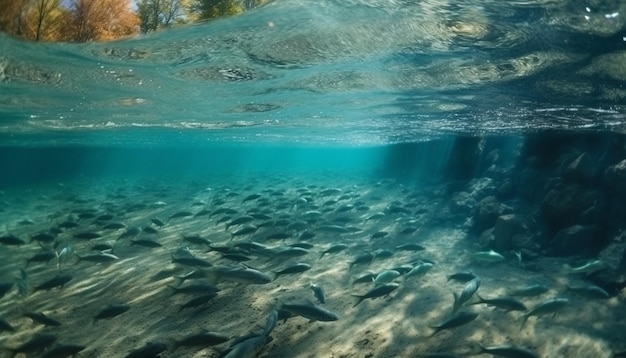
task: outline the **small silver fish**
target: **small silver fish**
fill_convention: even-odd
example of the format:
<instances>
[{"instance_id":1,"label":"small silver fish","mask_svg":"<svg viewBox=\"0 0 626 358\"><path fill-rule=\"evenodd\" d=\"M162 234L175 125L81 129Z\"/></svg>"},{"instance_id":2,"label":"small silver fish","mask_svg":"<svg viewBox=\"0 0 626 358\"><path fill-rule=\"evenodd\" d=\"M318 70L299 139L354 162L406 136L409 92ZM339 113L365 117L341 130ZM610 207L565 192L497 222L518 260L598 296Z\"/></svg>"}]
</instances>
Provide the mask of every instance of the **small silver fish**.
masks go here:
<instances>
[{"instance_id":1,"label":"small silver fish","mask_svg":"<svg viewBox=\"0 0 626 358\"><path fill-rule=\"evenodd\" d=\"M322 287L313 283L312 282L309 286L309 288L311 288L315 296L319 303L324 304L325 304L325 293Z\"/></svg>"}]
</instances>

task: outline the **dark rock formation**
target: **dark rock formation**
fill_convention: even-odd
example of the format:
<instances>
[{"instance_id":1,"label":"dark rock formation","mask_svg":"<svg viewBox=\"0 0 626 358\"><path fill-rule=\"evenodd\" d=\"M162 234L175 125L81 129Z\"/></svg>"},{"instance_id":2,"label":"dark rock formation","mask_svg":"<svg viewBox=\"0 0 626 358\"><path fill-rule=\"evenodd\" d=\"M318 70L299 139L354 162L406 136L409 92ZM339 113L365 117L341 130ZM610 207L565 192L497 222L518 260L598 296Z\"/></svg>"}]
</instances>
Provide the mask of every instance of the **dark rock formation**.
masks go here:
<instances>
[{"instance_id":1,"label":"dark rock formation","mask_svg":"<svg viewBox=\"0 0 626 358\"><path fill-rule=\"evenodd\" d=\"M577 255L588 256L592 256L597 252L596 237L597 230L595 226L591 226L573 225L558 232L549 245L549 250L552 255L559 256Z\"/></svg>"},{"instance_id":2,"label":"dark rock formation","mask_svg":"<svg viewBox=\"0 0 626 358\"><path fill-rule=\"evenodd\" d=\"M489 228L493 227L496 223L496 221L500 215L511 213L514 209L498 201L495 196L487 196L479 202L476 208L473 219L473 224L472 228L475 233L480 233Z\"/></svg>"}]
</instances>

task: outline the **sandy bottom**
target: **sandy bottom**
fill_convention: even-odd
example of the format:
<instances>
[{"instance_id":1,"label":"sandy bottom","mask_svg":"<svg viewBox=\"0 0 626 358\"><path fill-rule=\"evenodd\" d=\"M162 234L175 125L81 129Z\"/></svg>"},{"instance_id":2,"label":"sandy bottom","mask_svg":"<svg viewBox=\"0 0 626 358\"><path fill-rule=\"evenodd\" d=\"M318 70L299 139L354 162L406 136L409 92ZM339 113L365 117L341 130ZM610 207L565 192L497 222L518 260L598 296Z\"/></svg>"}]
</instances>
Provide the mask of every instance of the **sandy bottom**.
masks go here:
<instances>
[{"instance_id":1,"label":"sandy bottom","mask_svg":"<svg viewBox=\"0 0 626 358\"><path fill-rule=\"evenodd\" d=\"M274 227L260 228L255 234L229 239L239 225L225 230L224 223L216 223L223 215L173 219L151 236L164 246L156 249L130 245L128 239L117 240L114 253L121 259L110 265L71 261L60 266L53 260L49 264L33 263L27 267L31 294L20 296L15 285L0 301L0 316L16 328L16 332L0 332L1 347L15 347L41 331L57 335L57 343L85 345L78 357L119 357L149 342L165 342L207 329L235 337L262 330L268 313L285 303L316 301L308 285L313 282L325 288L327 302L323 306L340 316L335 322L311 322L299 316L278 324L271 335L273 339L258 356L265 357L409 357L438 352L467 353L474 341L486 346L509 344L533 350L541 357L610 357L613 351L626 351L626 310L624 293L604 301L564 293L565 284L582 282L580 277L562 273L563 259L545 258L533 261L532 269L506 252L507 261L492 265L477 265L470 255L480 249L467 239L462 219L446 220L447 205L443 197L443 184L420 187L402 185L391 180L369 181L358 178L340 178L333 175L284 178L270 175L251 178L189 179L168 182L153 180L83 180L79 182L5 190L2 194L0 231L11 233L27 241L30 235L47 230L87 209L115 215L114 221L137 227L149 226L151 217L166 219L176 212L229 207L238 211L234 218L256 208L276 219L282 216L293 223L309 210L326 210L318 219L309 221L307 230L316 234L309 242L314 245L308 255L278 262L255 256L247 265L268 273L296 262L308 262L313 268L301 274L282 276L265 286L221 282L219 296L199 309L179 309L194 295L171 295L172 275L191 271L171 263L172 252L185 245L197 256L217 265L237 265L218 254L181 240L182 235L200 234L219 246L252 239L275 248L300 241L295 230L288 240L266 240L270 234L286 230ZM530 318L520 330L520 312L508 312L484 305L470 306L479 316L469 324L433 335L429 326L443 321L451 311L453 292L460 293L464 285L446 281L447 274L469 269L482 278L479 294L487 298L505 295L508 290L531 284L543 284L552 289L539 297L520 299L529 307L551 297L568 297L571 303L555 317ZM365 284L352 285L352 281L366 271L377 272L419 259L434 260L435 266L424 276L397 280L401 287L384 299L366 300L354 308L353 294L365 294L373 285ZM58 243L74 245L77 253L86 254L95 243L114 242L124 230L104 230L91 219L81 219L78 228L65 230L57 238ZM0 282L13 282L28 258L41 250L35 241L22 246L0 246ZM419 243L427 248L420 252L395 252L391 258L374 260L369 266L357 265L348 271L349 264L357 255L406 243ZM216 348L182 347L173 352L164 352L163 357L219 357ZM315 229L340 217L350 221L344 225L361 229L351 234L324 233ZM64 288L33 292L32 288L60 273L74 276ZM116 317L93 323L93 317L106 305L125 303L132 308ZM44 327L21 315L26 311L41 311L63 323L58 327ZM372 214L385 211L392 203L409 209L411 214L389 213L378 219L366 220ZM349 244L349 249L319 258L321 252L336 243ZM74 233L93 230L103 237L92 240L75 240ZM338 212L342 204L356 204L370 209ZM259 192L267 201L252 200L242 203L246 196ZM372 234L382 230L390 233L385 237L372 240ZM401 230L412 225L418 229L412 234L400 234ZM322 196L323 189L338 188L342 192ZM313 200L306 204L297 200L304 194ZM214 347L224 351L229 342ZM216 199L224 201L218 206L213 204Z\"/></svg>"}]
</instances>

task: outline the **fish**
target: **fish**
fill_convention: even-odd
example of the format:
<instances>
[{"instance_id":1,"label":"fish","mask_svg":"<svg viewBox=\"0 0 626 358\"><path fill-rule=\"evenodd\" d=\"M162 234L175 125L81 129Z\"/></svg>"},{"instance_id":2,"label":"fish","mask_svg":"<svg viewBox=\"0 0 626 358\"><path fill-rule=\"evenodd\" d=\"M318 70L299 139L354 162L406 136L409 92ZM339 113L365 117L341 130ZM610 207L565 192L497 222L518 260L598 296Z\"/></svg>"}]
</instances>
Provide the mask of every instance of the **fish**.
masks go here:
<instances>
[{"instance_id":1,"label":"fish","mask_svg":"<svg viewBox=\"0 0 626 358\"><path fill-rule=\"evenodd\" d=\"M324 304L326 303L325 294L324 289L320 286L310 282L309 289L310 287L319 303Z\"/></svg>"},{"instance_id":2,"label":"fish","mask_svg":"<svg viewBox=\"0 0 626 358\"><path fill-rule=\"evenodd\" d=\"M420 277L426 274L434 265L433 263L427 262L422 262L413 267L410 271L406 273L405 278L407 280L411 277L415 276Z\"/></svg>"},{"instance_id":3,"label":"fish","mask_svg":"<svg viewBox=\"0 0 626 358\"><path fill-rule=\"evenodd\" d=\"M6 331L13 332L15 331L15 328L12 326L5 320L1 318L0 319L0 332Z\"/></svg>"},{"instance_id":4,"label":"fish","mask_svg":"<svg viewBox=\"0 0 626 358\"><path fill-rule=\"evenodd\" d=\"M151 239L138 239L134 240L131 240L131 246L141 246L149 248L155 248L162 247L162 245L156 241Z\"/></svg>"},{"instance_id":5,"label":"fish","mask_svg":"<svg viewBox=\"0 0 626 358\"><path fill-rule=\"evenodd\" d=\"M568 273L579 274L586 274L588 275L601 270L605 269L607 266L603 261L599 260L592 260L581 266L575 267L570 266L565 263L564 268Z\"/></svg>"},{"instance_id":6,"label":"fish","mask_svg":"<svg viewBox=\"0 0 626 358\"><path fill-rule=\"evenodd\" d=\"M268 220L272 219L272 217L266 214L262 213L251 213L250 216L251 216L255 219L260 220Z\"/></svg>"},{"instance_id":7,"label":"fish","mask_svg":"<svg viewBox=\"0 0 626 358\"><path fill-rule=\"evenodd\" d=\"M138 227L129 227L131 228L127 228L118 238L118 240L123 239L134 237L140 234L141 233L141 229Z\"/></svg>"},{"instance_id":8,"label":"fish","mask_svg":"<svg viewBox=\"0 0 626 358\"><path fill-rule=\"evenodd\" d=\"M225 226L225 230L234 225L239 225L251 222L252 221L256 219L252 216L248 215L244 215L233 219L228 222Z\"/></svg>"},{"instance_id":9,"label":"fish","mask_svg":"<svg viewBox=\"0 0 626 358\"><path fill-rule=\"evenodd\" d=\"M154 217L150 219L152 224L153 224L159 227L162 227L166 224L162 220L156 217Z\"/></svg>"},{"instance_id":10,"label":"fish","mask_svg":"<svg viewBox=\"0 0 626 358\"><path fill-rule=\"evenodd\" d=\"M57 251L57 267L69 260L75 253L75 249L73 245L69 244L65 246L59 251Z\"/></svg>"},{"instance_id":11,"label":"fish","mask_svg":"<svg viewBox=\"0 0 626 358\"><path fill-rule=\"evenodd\" d=\"M99 252L107 251L111 254L114 248L115 247L111 244L107 243L100 243L96 244L91 247L91 251L101 251Z\"/></svg>"},{"instance_id":12,"label":"fish","mask_svg":"<svg viewBox=\"0 0 626 358\"><path fill-rule=\"evenodd\" d=\"M205 208L194 214L194 218L202 217L205 216L210 215L212 211L209 209Z\"/></svg>"},{"instance_id":13,"label":"fish","mask_svg":"<svg viewBox=\"0 0 626 358\"><path fill-rule=\"evenodd\" d=\"M311 268L311 265L310 265L306 263L297 263L295 264L287 267L283 269L278 271L274 271L274 279L276 279L282 275L299 273L307 271Z\"/></svg>"},{"instance_id":14,"label":"fish","mask_svg":"<svg viewBox=\"0 0 626 358\"><path fill-rule=\"evenodd\" d=\"M384 284L389 283L393 281L400 276L400 272L393 270L384 270L378 274L375 278L374 281L374 285L377 286Z\"/></svg>"},{"instance_id":15,"label":"fish","mask_svg":"<svg viewBox=\"0 0 626 358\"><path fill-rule=\"evenodd\" d=\"M319 259L321 259L324 255L328 254L332 254L340 252L348 248L348 245L342 244L336 244L323 251Z\"/></svg>"},{"instance_id":16,"label":"fish","mask_svg":"<svg viewBox=\"0 0 626 358\"><path fill-rule=\"evenodd\" d=\"M372 262L374 258L374 254L367 252L369 253L362 254L356 257L349 265L349 270L351 270L354 265L362 265L366 264L368 265Z\"/></svg>"},{"instance_id":17,"label":"fish","mask_svg":"<svg viewBox=\"0 0 626 358\"><path fill-rule=\"evenodd\" d=\"M266 320L266 324L264 330L262 334L267 336L268 335L273 331L275 327L279 317L279 314L277 310L273 310L268 316Z\"/></svg>"},{"instance_id":18,"label":"fish","mask_svg":"<svg viewBox=\"0 0 626 358\"><path fill-rule=\"evenodd\" d=\"M536 316L538 317L551 314L555 315L570 303L567 298L560 298L556 297L558 298L554 298L542 301L523 315L521 321L520 330L524 326L528 318L532 316Z\"/></svg>"},{"instance_id":19,"label":"fish","mask_svg":"<svg viewBox=\"0 0 626 358\"><path fill-rule=\"evenodd\" d=\"M478 313L473 312L469 311L459 311L441 323L434 325L429 325L429 327L434 329L434 332L429 336L432 337L438 333L442 330L454 328L471 322L478 317Z\"/></svg>"},{"instance_id":20,"label":"fish","mask_svg":"<svg viewBox=\"0 0 626 358\"><path fill-rule=\"evenodd\" d=\"M180 287L168 286L173 291L172 296L179 294L208 294L215 293L220 291L219 287L212 284L202 283Z\"/></svg>"},{"instance_id":21,"label":"fish","mask_svg":"<svg viewBox=\"0 0 626 358\"><path fill-rule=\"evenodd\" d=\"M174 213L170 217L169 215L168 221L174 219L178 219L185 218L193 216L193 213L188 211L182 211Z\"/></svg>"},{"instance_id":22,"label":"fish","mask_svg":"<svg viewBox=\"0 0 626 358\"><path fill-rule=\"evenodd\" d=\"M96 221L109 221L113 219L114 217L114 215L112 214L103 214L96 217Z\"/></svg>"},{"instance_id":23,"label":"fish","mask_svg":"<svg viewBox=\"0 0 626 358\"><path fill-rule=\"evenodd\" d=\"M205 271L212 282L226 281L244 284L266 284L272 282L272 276L258 270L246 267L214 267Z\"/></svg>"},{"instance_id":24,"label":"fish","mask_svg":"<svg viewBox=\"0 0 626 358\"><path fill-rule=\"evenodd\" d=\"M373 239L377 239L382 238L388 235L389 233L385 231L379 231L374 233L373 233L371 237Z\"/></svg>"},{"instance_id":25,"label":"fish","mask_svg":"<svg viewBox=\"0 0 626 358\"><path fill-rule=\"evenodd\" d=\"M595 299L608 299L610 296L608 292L600 287L592 284L587 284L585 285L577 285L573 286L567 285L567 290L575 293L582 296Z\"/></svg>"},{"instance_id":26,"label":"fish","mask_svg":"<svg viewBox=\"0 0 626 358\"><path fill-rule=\"evenodd\" d=\"M30 242L35 241L39 242L40 243L49 243L53 242L56 238L56 235L50 233L43 232L30 236Z\"/></svg>"},{"instance_id":27,"label":"fish","mask_svg":"<svg viewBox=\"0 0 626 358\"><path fill-rule=\"evenodd\" d=\"M126 226L124 223L118 222L110 222L108 223L101 228L104 230L117 230L126 228Z\"/></svg>"},{"instance_id":28,"label":"fish","mask_svg":"<svg viewBox=\"0 0 626 358\"><path fill-rule=\"evenodd\" d=\"M259 199L263 195L256 193L255 194L251 194L247 196L243 199L242 203L246 203L246 202Z\"/></svg>"},{"instance_id":29,"label":"fish","mask_svg":"<svg viewBox=\"0 0 626 358\"><path fill-rule=\"evenodd\" d=\"M543 285L537 284L528 285L517 289L511 290L507 295L511 296L530 297L537 296L549 291L549 288Z\"/></svg>"},{"instance_id":30,"label":"fish","mask_svg":"<svg viewBox=\"0 0 626 358\"><path fill-rule=\"evenodd\" d=\"M380 259L386 259L392 257L394 254L394 252L390 250L384 249L379 249L374 251L375 258Z\"/></svg>"},{"instance_id":31,"label":"fish","mask_svg":"<svg viewBox=\"0 0 626 358\"><path fill-rule=\"evenodd\" d=\"M199 333L189 335L178 340L171 340L169 345L167 351L171 353L180 347L207 347L220 344L225 342L229 340L229 337L221 333L204 331Z\"/></svg>"},{"instance_id":32,"label":"fish","mask_svg":"<svg viewBox=\"0 0 626 358\"><path fill-rule=\"evenodd\" d=\"M11 357L13 357L19 353L33 353L42 351L53 344L57 340L57 336L50 334L35 334L32 338L19 346L15 348L5 348L11 352Z\"/></svg>"},{"instance_id":33,"label":"fish","mask_svg":"<svg viewBox=\"0 0 626 358\"><path fill-rule=\"evenodd\" d=\"M359 283L370 283L374 282L375 277L376 279L377 274L376 274L369 272L359 277L352 282L352 285Z\"/></svg>"},{"instance_id":34,"label":"fish","mask_svg":"<svg viewBox=\"0 0 626 358\"><path fill-rule=\"evenodd\" d=\"M142 228L142 230L143 232L149 234L155 234L155 235L159 233L158 230L150 226L146 226Z\"/></svg>"},{"instance_id":35,"label":"fish","mask_svg":"<svg viewBox=\"0 0 626 358\"><path fill-rule=\"evenodd\" d=\"M124 358L152 358L167 350L167 345L163 343L148 343L140 348L135 349L130 351Z\"/></svg>"},{"instance_id":36,"label":"fish","mask_svg":"<svg viewBox=\"0 0 626 358\"><path fill-rule=\"evenodd\" d=\"M314 246L315 245L305 242L298 242L291 244L288 246L293 247L300 248L308 250L312 249Z\"/></svg>"},{"instance_id":37,"label":"fish","mask_svg":"<svg viewBox=\"0 0 626 358\"><path fill-rule=\"evenodd\" d=\"M217 297L218 293L214 292L215 293L212 293L196 297L185 303L180 307L179 312L186 308L190 308L199 306L204 304L210 301L214 298Z\"/></svg>"},{"instance_id":38,"label":"fish","mask_svg":"<svg viewBox=\"0 0 626 358\"><path fill-rule=\"evenodd\" d=\"M213 243L208 239L204 238L198 235L183 235L182 238L183 241L198 245L205 245L209 246Z\"/></svg>"},{"instance_id":39,"label":"fish","mask_svg":"<svg viewBox=\"0 0 626 358\"><path fill-rule=\"evenodd\" d=\"M454 301L453 308L452 312L454 313L477 292L478 288L480 287L481 281L479 277L475 277L475 278L468 282L464 287L460 295L453 293L454 297Z\"/></svg>"},{"instance_id":40,"label":"fish","mask_svg":"<svg viewBox=\"0 0 626 358\"><path fill-rule=\"evenodd\" d=\"M282 304L281 309L289 312L294 315L303 317L309 319L309 322L320 321L334 321L338 320L338 315L322 307L309 303L307 304Z\"/></svg>"},{"instance_id":41,"label":"fish","mask_svg":"<svg viewBox=\"0 0 626 358\"><path fill-rule=\"evenodd\" d=\"M75 239L86 240L90 240L100 238L102 235L100 233L87 231L85 232L80 232L73 235L73 236Z\"/></svg>"},{"instance_id":42,"label":"fish","mask_svg":"<svg viewBox=\"0 0 626 358\"><path fill-rule=\"evenodd\" d=\"M198 279L207 277L206 271L202 270L194 270L182 275L175 275L173 276L175 280L177 285L181 285L185 281L189 279ZM159 277L156 281L166 278L171 274L176 272L176 270L172 271L167 271L162 271L163 275L157 274Z\"/></svg>"},{"instance_id":43,"label":"fish","mask_svg":"<svg viewBox=\"0 0 626 358\"><path fill-rule=\"evenodd\" d=\"M27 273L24 269L20 269L20 277L16 278L15 279L18 289L19 294L24 297L28 295L29 289L29 281ZM0 299L3 295L0 291Z\"/></svg>"},{"instance_id":44,"label":"fish","mask_svg":"<svg viewBox=\"0 0 626 358\"><path fill-rule=\"evenodd\" d=\"M65 284L72 280L74 276L68 275L58 275L46 281L35 287L33 292L36 292L42 290L49 290L53 288L59 287L63 288Z\"/></svg>"},{"instance_id":45,"label":"fish","mask_svg":"<svg viewBox=\"0 0 626 358\"><path fill-rule=\"evenodd\" d=\"M257 357L259 353L265 346L269 340L269 336L262 334L258 334L245 337L245 339L241 339L228 350L221 358L252 358Z\"/></svg>"},{"instance_id":46,"label":"fish","mask_svg":"<svg viewBox=\"0 0 626 358\"><path fill-rule=\"evenodd\" d=\"M425 247L421 245L412 243L408 243L408 244L399 245L394 248L398 251L421 251L425 250Z\"/></svg>"},{"instance_id":47,"label":"fish","mask_svg":"<svg viewBox=\"0 0 626 358\"><path fill-rule=\"evenodd\" d=\"M485 304L497 307L503 309L507 311L526 311L527 307L523 303L512 298L507 297L503 297L490 299L485 299L481 297L477 292L476 295L479 301L471 303L472 305L479 304Z\"/></svg>"},{"instance_id":48,"label":"fish","mask_svg":"<svg viewBox=\"0 0 626 358\"><path fill-rule=\"evenodd\" d=\"M95 253L89 253L85 255L81 255L77 254L75 255L79 258L78 262L85 261L97 263L111 263L111 262L119 260L119 257L116 256L112 254L103 252L97 252Z\"/></svg>"},{"instance_id":49,"label":"fish","mask_svg":"<svg viewBox=\"0 0 626 358\"><path fill-rule=\"evenodd\" d=\"M319 232L330 233L340 234L344 234L352 232L350 229L342 226L336 225L319 225L315 230Z\"/></svg>"},{"instance_id":50,"label":"fish","mask_svg":"<svg viewBox=\"0 0 626 358\"><path fill-rule=\"evenodd\" d=\"M99 312L94 316L93 323L95 324L98 320L103 319L107 319L115 317L122 314L126 312L130 309L130 306L125 304L117 304L113 305L110 305L106 307Z\"/></svg>"},{"instance_id":51,"label":"fish","mask_svg":"<svg viewBox=\"0 0 626 358\"><path fill-rule=\"evenodd\" d=\"M258 227L253 225L247 225L231 233L231 241L235 236L240 236L247 235L255 233L258 229Z\"/></svg>"},{"instance_id":52,"label":"fish","mask_svg":"<svg viewBox=\"0 0 626 358\"><path fill-rule=\"evenodd\" d=\"M375 299L383 296L387 296L399 287L399 284L395 283L387 283L375 287L363 295L351 295L357 298L357 300L353 307L355 307L360 304L363 300L368 299Z\"/></svg>"},{"instance_id":53,"label":"fish","mask_svg":"<svg viewBox=\"0 0 626 358\"><path fill-rule=\"evenodd\" d=\"M170 262L186 266L208 267L212 267L213 265L209 262L200 258L183 256L175 257L177 256L172 255L172 261Z\"/></svg>"},{"instance_id":54,"label":"fish","mask_svg":"<svg viewBox=\"0 0 626 358\"><path fill-rule=\"evenodd\" d=\"M338 188L330 188L328 189L322 190L319 194L320 197L324 197L329 196L341 194L342 190Z\"/></svg>"},{"instance_id":55,"label":"fish","mask_svg":"<svg viewBox=\"0 0 626 358\"><path fill-rule=\"evenodd\" d=\"M403 235L406 235L414 233L419 228L415 227L407 227L403 229L399 232L399 233Z\"/></svg>"},{"instance_id":56,"label":"fish","mask_svg":"<svg viewBox=\"0 0 626 358\"><path fill-rule=\"evenodd\" d=\"M504 256L492 250L488 250L490 251L485 251L473 253L472 256L473 259L479 262L486 263L495 263L500 262L505 260Z\"/></svg>"},{"instance_id":57,"label":"fish","mask_svg":"<svg viewBox=\"0 0 626 358\"><path fill-rule=\"evenodd\" d=\"M74 357L80 352L86 348L85 346L73 344L66 344L62 345L59 345L47 351L41 358L61 358Z\"/></svg>"},{"instance_id":58,"label":"fish","mask_svg":"<svg viewBox=\"0 0 626 358\"><path fill-rule=\"evenodd\" d=\"M41 312L26 312L22 315L31 319L35 322L42 324L45 326L61 326L60 322L54 319L49 317L43 313Z\"/></svg>"},{"instance_id":59,"label":"fish","mask_svg":"<svg viewBox=\"0 0 626 358\"><path fill-rule=\"evenodd\" d=\"M290 258L304 256L310 253L310 251L306 249L298 247L290 247L286 248L276 252L272 255L272 259L288 259Z\"/></svg>"},{"instance_id":60,"label":"fish","mask_svg":"<svg viewBox=\"0 0 626 358\"><path fill-rule=\"evenodd\" d=\"M2 244L10 246L19 246L24 245L27 243L25 241L11 234L7 235L0 236L0 244Z\"/></svg>"},{"instance_id":61,"label":"fish","mask_svg":"<svg viewBox=\"0 0 626 358\"><path fill-rule=\"evenodd\" d=\"M514 358L539 358L539 355L527 349L522 348L509 345L498 346L484 347L477 343L473 343L474 347L471 353L472 355L487 354L494 356Z\"/></svg>"}]
</instances>

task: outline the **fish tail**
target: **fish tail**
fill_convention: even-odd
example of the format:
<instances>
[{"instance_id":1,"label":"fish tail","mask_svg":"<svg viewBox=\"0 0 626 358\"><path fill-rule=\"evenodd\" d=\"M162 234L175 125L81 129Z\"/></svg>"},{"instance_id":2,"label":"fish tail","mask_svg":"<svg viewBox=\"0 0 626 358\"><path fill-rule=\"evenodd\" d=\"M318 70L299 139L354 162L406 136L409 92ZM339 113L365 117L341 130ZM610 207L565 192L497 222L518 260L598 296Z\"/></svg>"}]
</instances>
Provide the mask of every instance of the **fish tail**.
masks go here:
<instances>
[{"instance_id":1,"label":"fish tail","mask_svg":"<svg viewBox=\"0 0 626 358\"><path fill-rule=\"evenodd\" d=\"M434 336L438 333L439 333L441 329L439 327L435 326L430 326L429 324L429 328L433 329L433 332L428 336L429 338Z\"/></svg>"},{"instance_id":2,"label":"fish tail","mask_svg":"<svg viewBox=\"0 0 626 358\"><path fill-rule=\"evenodd\" d=\"M476 291L475 295L478 299L478 302L477 302L473 304L477 304L484 303L485 301Z\"/></svg>"},{"instance_id":3,"label":"fish tail","mask_svg":"<svg viewBox=\"0 0 626 358\"><path fill-rule=\"evenodd\" d=\"M454 299L452 310L452 314L456 313L459 308L458 301L458 296L454 291L453 295Z\"/></svg>"},{"instance_id":4,"label":"fish tail","mask_svg":"<svg viewBox=\"0 0 626 358\"><path fill-rule=\"evenodd\" d=\"M352 295L352 297L355 297L355 304L352 306L355 307L361 303L365 298L364 296L356 295Z\"/></svg>"},{"instance_id":5,"label":"fish tail","mask_svg":"<svg viewBox=\"0 0 626 358\"><path fill-rule=\"evenodd\" d=\"M529 317L529 315L525 314L523 316L522 314L520 326L520 330L523 329L524 326Z\"/></svg>"}]
</instances>

